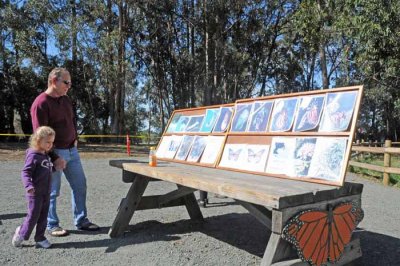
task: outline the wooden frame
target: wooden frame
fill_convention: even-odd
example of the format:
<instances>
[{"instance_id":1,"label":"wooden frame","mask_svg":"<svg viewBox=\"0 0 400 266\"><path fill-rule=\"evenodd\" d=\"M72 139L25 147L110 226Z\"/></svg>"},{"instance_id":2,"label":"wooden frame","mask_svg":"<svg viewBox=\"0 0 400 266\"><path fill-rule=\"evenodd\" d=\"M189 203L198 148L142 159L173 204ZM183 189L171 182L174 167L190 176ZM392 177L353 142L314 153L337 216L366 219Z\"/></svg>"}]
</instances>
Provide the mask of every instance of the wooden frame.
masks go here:
<instances>
[{"instance_id":1,"label":"wooden frame","mask_svg":"<svg viewBox=\"0 0 400 266\"><path fill-rule=\"evenodd\" d=\"M223 138L221 148L215 151L216 155L215 161L212 163L201 163L200 161L196 162L184 160L180 160L168 158L157 156L159 160L167 161L171 161L195 165L199 165L207 167L216 167L216 165L219 161L222 154L222 150L225 143L226 137L229 131L231 122L233 118L232 114L228 122L228 126L226 132L213 132L213 129L209 132L201 132L199 129L199 132L176 132L169 130L171 124L175 116L197 116L202 115L206 116L207 110L212 109L218 109L222 107L232 107L236 106L232 103L232 104L228 104L208 106L203 107L182 109L174 111L169 120L165 131L157 147L157 152L163 143L164 137L177 136L182 136L182 137L187 135L192 136L204 136L219 137ZM217 116L214 126L217 122L218 118Z\"/></svg>"},{"instance_id":2,"label":"wooden frame","mask_svg":"<svg viewBox=\"0 0 400 266\"><path fill-rule=\"evenodd\" d=\"M188 135L203 136L224 136L223 148L217 149L217 159L214 163L206 164L199 162L190 162L183 160L176 160L172 158L158 158L161 160L192 164L263 175L338 186L343 186L345 174L350 154L364 86L353 86L341 88L304 92L238 100L235 104L218 105L187 109L175 110L169 121L166 129L158 146L159 149L164 137L173 135L180 136ZM261 101L276 101L283 102L296 99L296 110L292 113L290 128L284 126L282 132L275 126L273 132L268 131L271 127L272 120L280 119L283 126L285 115L280 118L273 118L275 105L274 103L268 118L269 124L266 131L256 132L248 132L249 126L243 131L243 127L239 130L231 130L233 121L238 124L240 114L233 114L230 119L230 123L226 132L222 133L211 132L207 133L201 132L172 132L168 129L175 115L184 116L194 116L205 115L207 110L222 107L241 107ZM252 167L230 167L225 162L225 156L222 165L220 165L226 144L237 144L252 145L270 145L277 139L286 139L292 146L292 153L286 160L276 161L274 163L281 163L284 169L293 164L292 170L286 172L266 171L272 169L267 166L273 152L269 146L269 152L264 171L254 171ZM303 109L301 115L313 119L318 119L317 126L310 126L307 131L303 130L294 131L298 120L299 110L298 106L302 99L308 97L316 98L323 95L324 101L323 110L316 114L311 113L307 114ZM330 156L320 157L327 159L319 164L313 156L314 151L321 155L322 143L331 143L331 146L324 146L325 150L331 148L331 152L340 163L333 165L328 161ZM307 148L310 154L308 157L295 155L295 152L303 152ZM346 99L347 95L355 101L347 105L347 102L340 102L341 98ZM296 163L303 166L302 172L294 169ZM324 118L324 131L320 131L319 125ZM246 114L246 121L251 121L252 115ZM346 105L347 110L341 111L341 105ZM332 174L328 173L333 169L341 169ZM307 144L306 148L300 148L303 142ZM344 126L340 123L340 119L344 119ZM343 145L344 139L347 142ZM315 170L317 166L320 170Z\"/></svg>"}]
</instances>

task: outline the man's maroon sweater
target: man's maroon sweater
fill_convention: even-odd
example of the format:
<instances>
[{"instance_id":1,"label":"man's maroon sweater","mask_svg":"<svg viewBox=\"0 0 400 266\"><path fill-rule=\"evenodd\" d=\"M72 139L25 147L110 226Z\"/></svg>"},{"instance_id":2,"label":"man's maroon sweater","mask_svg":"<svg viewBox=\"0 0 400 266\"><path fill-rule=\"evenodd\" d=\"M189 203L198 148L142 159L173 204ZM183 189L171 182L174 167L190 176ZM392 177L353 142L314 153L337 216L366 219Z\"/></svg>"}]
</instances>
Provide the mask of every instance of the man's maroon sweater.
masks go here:
<instances>
[{"instance_id":1,"label":"man's maroon sweater","mask_svg":"<svg viewBox=\"0 0 400 266\"><path fill-rule=\"evenodd\" d=\"M54 148L64 149L74 147L74 142L77 138L76 122L72 104L68 96L52 97L44 92L43 91L35 100L32 105L30 110L33 129L34 130L41 126L48 126L54 129L56 133L54 144Z\"/></svg>"}]
</instances>

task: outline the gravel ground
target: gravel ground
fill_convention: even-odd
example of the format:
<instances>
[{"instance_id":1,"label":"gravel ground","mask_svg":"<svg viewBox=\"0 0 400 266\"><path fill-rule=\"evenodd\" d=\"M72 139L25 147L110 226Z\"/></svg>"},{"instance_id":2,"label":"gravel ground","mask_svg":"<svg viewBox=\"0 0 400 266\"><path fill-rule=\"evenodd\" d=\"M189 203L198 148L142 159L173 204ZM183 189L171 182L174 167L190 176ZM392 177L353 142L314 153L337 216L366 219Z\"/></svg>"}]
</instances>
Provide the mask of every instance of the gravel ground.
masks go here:
<instances>
[{"instance_id":1,"label":"gravel ground","mask_svg":"<svg viewBox=\"0 0 400 266\"><path fill-rule=\"evenodd\" d=\"M259 265L269 236L269 231L231 199L221 199L210 196L211 206L202 210L206 223L198 223L190 221L185 208L180 207L141 211L136 212L130 226L130 231L120 238L110 239L107 233L113 221L121 198L125 196L131 184L122 183L120 170L108 165L108 159L84 159L83 161L88 181L88 208L89 218L102 227L101 231L93 233L78 231L73 226L71 210L70 191L67 181L63 180L61 197L57 203L62 226L72 232L69 236L61 238L48 237L54 246L48 250L35 248L33 240L29 240L22 248L14 248L11 244L11 239L15 229L22 221L26 213L26 208L22 185L20 179L20 171L23 164L22 160L0 161L0 179L3 184L0 188L0 265L30 265L34 264L47 265L224 265ZM400 188L385 187L378 183L348 173L347 180L364 183L363 206L366 218L359 224L360 229L356 233L360 235L363 254L361 265L400 265L400 209L398 205L400 197ZM160 194L175 186L172 184L155 182L150 184L146 194Z\"/></svg>"}]
</instances>

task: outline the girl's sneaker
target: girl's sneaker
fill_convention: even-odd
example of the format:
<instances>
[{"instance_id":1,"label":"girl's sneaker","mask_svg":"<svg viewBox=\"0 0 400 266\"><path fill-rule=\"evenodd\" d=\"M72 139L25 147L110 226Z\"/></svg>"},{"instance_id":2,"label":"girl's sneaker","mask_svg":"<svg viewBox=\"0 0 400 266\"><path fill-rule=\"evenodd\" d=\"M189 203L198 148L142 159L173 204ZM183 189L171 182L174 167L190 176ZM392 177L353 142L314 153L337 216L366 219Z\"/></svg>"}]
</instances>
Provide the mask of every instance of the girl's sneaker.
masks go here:
<instances>
[{"instance_id":1,"label":"girl's sneaker","mask_svg":"<svg viewBox=\"0 0 400 266\"><path fill-rule=\"evenodd\" d=\"M47 249L47 248L51 247L51 243L46 239L45 240L38 242L36 242L36 245L39 247Z\"/></svg>"},{"instance_id":2,"label":"girl's sneaker","mask_svg":"<svg viewBox=\"0 0 400 266\"><path fill-rule=\"evenodd\" d=\"M24 239L20 236L19 232L20 230L20 226L16 228L14 235L12 239L12 245L15 247L21 247L22 245L22 243Z\"/></svg>"}]
</instances>

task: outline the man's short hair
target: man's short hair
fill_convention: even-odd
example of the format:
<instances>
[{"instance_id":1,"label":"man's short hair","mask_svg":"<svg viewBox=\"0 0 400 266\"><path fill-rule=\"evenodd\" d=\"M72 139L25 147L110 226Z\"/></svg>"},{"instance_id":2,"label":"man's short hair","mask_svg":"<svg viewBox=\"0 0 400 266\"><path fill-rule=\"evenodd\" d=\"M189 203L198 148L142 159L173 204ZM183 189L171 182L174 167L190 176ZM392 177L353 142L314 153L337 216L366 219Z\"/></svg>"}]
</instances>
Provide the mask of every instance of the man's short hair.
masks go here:
<instances>
[{"instance_id":1,"label":"man's short hair","mask_svg":"<svg viewBox=\"0 0 400 266\"><path fill-rule=\"evenodd\" d=\"M64 73L69 73L69 71L65 68L59 67L57 67L52 70L51 71L48 76L48 86L50 86L53 79L55 76L58 80L62 75Z\"/></svg>"}]
</instances>

